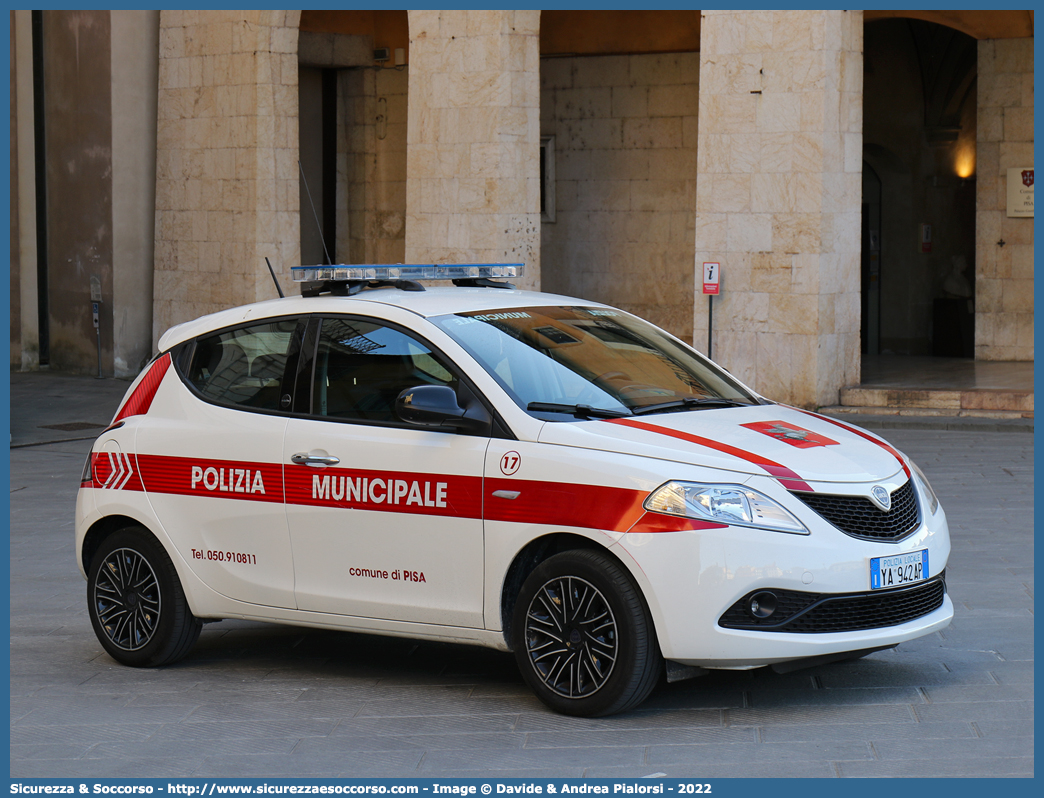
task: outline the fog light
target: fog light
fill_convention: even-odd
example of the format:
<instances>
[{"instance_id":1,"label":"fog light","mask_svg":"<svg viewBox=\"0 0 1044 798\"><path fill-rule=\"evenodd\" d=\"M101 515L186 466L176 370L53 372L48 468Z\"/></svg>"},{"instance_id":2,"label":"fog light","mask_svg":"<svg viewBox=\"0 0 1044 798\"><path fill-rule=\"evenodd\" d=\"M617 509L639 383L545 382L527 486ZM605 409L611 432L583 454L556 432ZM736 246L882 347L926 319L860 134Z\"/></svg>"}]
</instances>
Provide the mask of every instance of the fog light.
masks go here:
<instances>
[{"instance_id":1,"label":"fog light","mask_svg":"<svg viewBox=\"0 0 1044 798\"><path fill-rule=\"evenodd\" d=\"M763 619L769 617L775 612L777 605L777 601L776 597L773 593L766 591L758 593L751 597L748 604L750 613L755 617Z\"/></svg>"}]
</instances>

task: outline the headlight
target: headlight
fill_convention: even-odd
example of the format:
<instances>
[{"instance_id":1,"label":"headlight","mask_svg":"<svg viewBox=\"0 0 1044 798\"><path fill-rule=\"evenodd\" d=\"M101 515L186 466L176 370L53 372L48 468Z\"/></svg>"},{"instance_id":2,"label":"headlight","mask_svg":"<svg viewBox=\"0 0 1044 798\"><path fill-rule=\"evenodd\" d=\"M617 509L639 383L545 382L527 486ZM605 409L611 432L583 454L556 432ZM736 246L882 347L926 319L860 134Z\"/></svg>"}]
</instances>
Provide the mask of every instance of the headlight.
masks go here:
<instances>
[{"instance_id":1,"label":"headlight","mask_svg":"<svg viewBox=\"0 0 1044 798\"><path fill-rule=\"evenodd\" d=\"M809 531L794 515L772 499L754 490L740 486L707 485L675 481L670 481L654 491L644 502L645 509L654 512L733 525L759 528L782 532L807 535Z\"/></svg>"},{"instance_id":2,"label":"headlight","mask_svg":"<svg viewBox=\"0 0 1044 798\"><path fill-rule=\"evenodd\" d=\"M912 470L914 478L928 502L929 506L929 515L934 515L939 505L938 499L927 479L919 467L914 463L908 459L908 462Z\"/></svg>"}]
</instances>

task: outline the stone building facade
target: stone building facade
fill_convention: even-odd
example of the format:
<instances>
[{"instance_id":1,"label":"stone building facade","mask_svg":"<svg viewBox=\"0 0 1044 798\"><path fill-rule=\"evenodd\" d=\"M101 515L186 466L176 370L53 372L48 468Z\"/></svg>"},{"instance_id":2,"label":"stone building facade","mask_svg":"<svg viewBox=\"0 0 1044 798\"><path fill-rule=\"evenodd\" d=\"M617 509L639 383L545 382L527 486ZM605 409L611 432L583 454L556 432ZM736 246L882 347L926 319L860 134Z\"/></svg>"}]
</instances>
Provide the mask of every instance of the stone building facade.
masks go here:
<instances>
[{"instance_id":1,"label":"stone building facade","mask_svg":"<svg viewBox=\"0 0 1044 798\"><path fill-rule=\"evenodd\" d=\"M700 56L701 80L696 209L696 262L720 262L726 282L715 331L719 357L741 378L770 396L788 396L804 404L835 404L837 387L859 382L859 317L860 187L862 140L862 14L844 11L758 12L704 11ZM697 302L696 341L705 339L709 308Z\"/></svg>"},{"instance_id":2,"label":"stone building facade","mask_svg":"<svg viewBox=\"0 0 1044 798\"><path fill-rule=\"evenodd\" d=\"M410 72L407 131L406 262L439 262L526 262L522 287L540 287L539 152L539 11L409 11Z\"/></svg>"},{"instance_id":3,"label":"stone building facade","mask_svg":"<svg viewBox=\"0 0 1044 798\"><path fill-rule=\"evenodd\" d=\"M976 292L977 304L975 353L977 358L988 360L1032 360L1034 345L1033 261L1034 227L1033 218L1010 218L1007 214L1007 174L1009 169L1032 167L1034 143L1033 40L1024 38L981 42L978 50L979 102L980 123L977 130L976 233Z\"/></svg>"},{"instance_id":4,"label":"stone building facade","mask_svg":"<svg viewBox=\"0 0 1044 798\"><path fill-rule=\"evenodd\" d=\"M263 258L283 268L300 262L300 221L298 161L298 11L164 11L160 13L154 288L152 337L155 341L169 326L216 310L269 298L275 292Z\"/></svg>"},{"instance_id":5,"label":"stone building facade","mask_svg":"<svg viewBox=\"0 0 1044 798\"><path fill-rule=\"evenodd\" d=\"M694 224L699 90L699 53L572 56L547 59L541 67L541 133L553 148L555 167L555 202L553 214L545 213L540 247L550 267L542 276L543 290L611 303L665 327L687 341L692 341ZM568 268L554 268L554 264L568 264Z\"/></svg>"},{"instance_id":6,"label":"stone building facade","mask_svg":"<svg viewBox=\"0 0 1044 798\"><path fill-rule=\"evenodd\" d=\"M687 11L179 11L11 12L12 222L11 230L12 368L95 369L88 276L102 282L102 370L131 377L166 327L214 310L276 295L264 260L268 257L286 287L291 266L327 250L337 262L526 261L525 285L623 306L705 349L711 336L715 358L762 393L806 407L836 403L840 387L859 383L861 351L867 351L868 286L882 279L881 351L917 353L951 331L931 317L933 302L954 300L943 286L943 258L959 252L974 271L974 356L984 359L1033 360L1033 221L1005 214L1007 169L1033 167L1033 12ZM885 24L909 26L912 52L939 52L943 72L909 69L900 78L924 111L910 128L926 155L912 167L885 113L863 118L873 98L867 32ZM918 205L878 223L866 192L870 170L894 196L914 180ZM703 262L720 262L724 279L711 324L699 280ZM951 212L974 179L974 216L964 225ZM916 238L925 227L937 230L935 254ZM881 270L867 256L883 235Z\"/></svg>"}]
</instances>

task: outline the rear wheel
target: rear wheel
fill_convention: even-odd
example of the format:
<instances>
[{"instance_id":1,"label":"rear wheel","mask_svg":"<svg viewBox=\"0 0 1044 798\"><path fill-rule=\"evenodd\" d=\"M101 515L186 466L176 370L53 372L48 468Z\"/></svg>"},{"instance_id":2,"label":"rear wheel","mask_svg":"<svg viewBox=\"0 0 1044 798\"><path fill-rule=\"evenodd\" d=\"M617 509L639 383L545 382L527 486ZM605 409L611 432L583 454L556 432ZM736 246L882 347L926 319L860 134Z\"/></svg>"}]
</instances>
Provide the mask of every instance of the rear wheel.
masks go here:
<instances>
[{"instance_id":1,"label":"rear wheel","mask_svg":"<svg viewBox=\"0 0 1044 798\"><path fill-rule=\"evenodd\" d=\"M644 600L630 577L612 557L592 549L558 553L539 565L523 584L514 611L512 634L516 659L523 676L539 698L552 709L569 715L598 716L624 711L638 705L648 696L662 672L663 662Z\"/></svg>"},{"instance_id":2,"label":"rear wheel","mask_svg":"<svg viewBox=\"0 0 1044 798\"><path fill-rule=\"evenodd\" d=\"M172 663L184 657L198 639L202 623L191 614L179 579L170 558L154 536L141 527L127 527L107 537L95 555L88 573L88 610L95 633L106 651L121 664L138 667L153 667Z\"/></svg>"}]
</instances>

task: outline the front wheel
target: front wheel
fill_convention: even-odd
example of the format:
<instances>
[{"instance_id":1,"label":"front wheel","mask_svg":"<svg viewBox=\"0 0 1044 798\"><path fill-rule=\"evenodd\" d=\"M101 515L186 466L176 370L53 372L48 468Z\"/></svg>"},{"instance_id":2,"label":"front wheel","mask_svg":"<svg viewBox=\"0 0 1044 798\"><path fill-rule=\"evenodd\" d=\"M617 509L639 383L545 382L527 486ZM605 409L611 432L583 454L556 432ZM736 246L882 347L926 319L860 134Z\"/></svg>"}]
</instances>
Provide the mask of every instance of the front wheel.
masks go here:
<instances>
[{"instance_id":1,"label":"front wheel","mask_svg":"<svg viewBox=\"0 0 1044 798\"><path fill-rule=\"evenodd\" d=\"M609 556L595 550L574 550L552 556L539 565L523 584L515 607L512 626L513 647L522 676L543 702L560 713L581 716L602 716L631 709L647 698L662 672L663 663L655 633L641 593L621 565Z\"/></svg>"},{"instance_id":2,"label":"front wheel","mask_svg":"<svg viewBox=\"0 0 1044 798\"><path fill-rule=\"evenodd\" d=\"M94 631L107 653L122 664L137 667L151 667L169 664L183 658L199 638L201 624L191 613L174 566L166 552L155 538L142 527L128 527L114 533L105 539L92 561L88 574L88 609Z\"/></svg>"}]
</instances>

